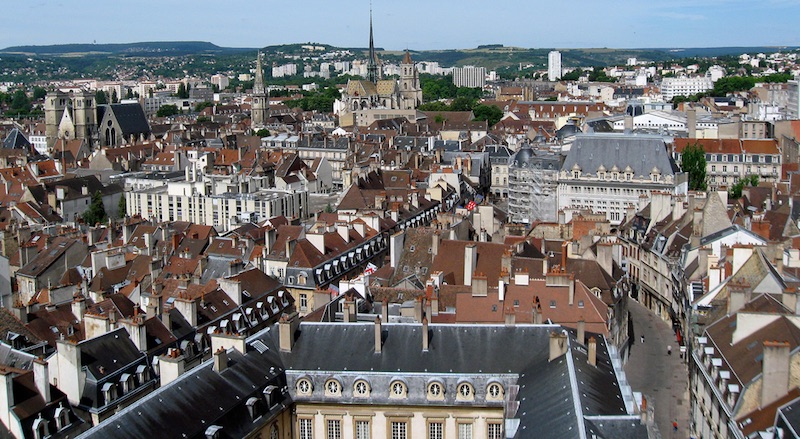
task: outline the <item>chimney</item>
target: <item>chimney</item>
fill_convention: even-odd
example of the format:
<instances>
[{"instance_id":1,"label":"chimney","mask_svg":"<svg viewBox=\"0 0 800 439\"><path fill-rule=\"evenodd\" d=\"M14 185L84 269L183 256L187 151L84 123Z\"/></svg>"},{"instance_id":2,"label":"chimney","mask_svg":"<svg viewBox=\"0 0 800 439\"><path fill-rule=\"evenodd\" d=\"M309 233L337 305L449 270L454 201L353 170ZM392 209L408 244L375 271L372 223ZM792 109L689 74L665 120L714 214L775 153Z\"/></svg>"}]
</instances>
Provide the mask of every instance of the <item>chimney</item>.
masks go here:
<instances>
[{"instance_id":1,"label":"chimney","mask_svg":"<svg viewBox=\"0 0 800 439\"><path fill-rule=\"evenodd\" d=\"M423 298L420 296L418 296L415 301L414 304L414 314L415 322L422 322L423 318L423 311L424 307L423 302Z\"/></svg>"},{"instance_id":2,"label":"chimney","mask_svg":"<svg viewBox=\"0 0 800 439\"><path fill-rule=\"evenodd\" d=\"M386 322L390 321L389 320L389 314L388 316L389 308L389 304L388 299L385 298L382 302L381 311L381 319Z\"/></svg>"},{"instance_id":3,"label":"chimney","mask_svg":"<svg viewBox=\"0 0 800 439\"><path fill-rule=\"evenodd\" d=\"M608 274L612 274L613 268L613 259L612 255L613 245L610 243L598 242L596 247L597 255L597 261L601 268Z\"/></svg>"},{"instance_id":4,"label":"chimney","mask_svg":"<svg viewBox=\"0 0 800 439\"><path fill-rule=\"evenodd\" d=\"M185 370L185 357L178 348L171 348L164 354L159 356L159 361L158 361L160 385L162 387L178 378Z\"/></svg>"},{"instance_id":5,"label":"chimney","mask_svg":"<svg viewBox=\"0 0 800 439\"><path fill-rule=\"evenodd\" d=\"M515 311L513 307L509 307L506 311L505 316L505 324L508 326L514 326L516 322L516 320Z\"/></svg>"},{"instance_id":6,"label":"chimney","mask_svg":"<svg viewBox=\"0 0 800 439\"><path fill-rule=\"evenodd\" d=\"M529 276L528 272L524 269L520 269L515 273L514 280L514 284L518 286L525 286L529 285Z\"/></svg>"},{"instance_id":7,"label":"chimney","mask_svg":"<svg viewBox=\"0 0 800 439\"><path fill-rule=\"evenodd\" d=\"M473 276L472 287L472 297L486 297L488 293L488 280L486 276L482 273L477 273Z\"/></svg>"},{"instance_id":8,"label":"chimney","mask_svg":"<svg viewBox=\"0 0 800 439\"><path fill-rule=\"evenodd\" d=\"M511 262L512 258L512 253L510 249L508 249L503 252L503 254L501 258L501 271L504 271L510 273L512 270L512 266Z\"/></svg>"},{"instance_id":9,"label":"chimney","mask_svg":"<svg viewBox=\"0 0 800 439\"><path fill-rule=\"evenodd\" d=\"M790 346L787 342L769 341L763 342L762 380L761 407L765 407L787 394L789 389L790 373Z\"/></svg>"},{"instance_id":10,"label":"chimney","mask_svg":"<svg viewBox=\"0 0 800 439\"><path fill-rule=\"evenodd\" d=\"M225 370L228 366L228 358L226 350L223 347L214 352L213 357L213 369L215 372L220 373Z\"/></svg>"},{"instance_id":11,"label":"chimney","mask_svg":"<svg viewBox=\"0 0 800 439\"><path fill-rule=\"evenodd\" d=\"M632 115L627 115L627 113L624 117L624 133L629 134L633 131L634 125L634 119Z\"/></svg>"},{"instance_id":12,"label":"chimney","mask_svg":"<svg viewBox=\"0 0 800 439\"><path fill-rule=\"evenodd\" d=\"M463 285L468 286L472 286L472 278L476 267L477 259L477 244L470 244L465 247L464 262L464 276Z\"/></svg>"},{"instance_id":13,"label":"chimney","mask_svg":"<svg viewBox=\"0 0 800 439\"><path fill-rule=\"evenodd\" d=\"M280 350L284 352L291 352L292 350L295 339L295 332L299 323L296 312L291 315L285 314L282 315L279 322L279 328Z\"/></svg>"},{"instance_id":14,"label":"chimney","mask_svg":"<svg viewBox=\"0 0 800 439\"><path fill-rule=\"evenodd\" d=\"M227 278L219 278L218 281L219 287L233 300L236 305L241 305L243 299L242 294L242 290L241 281L237 279Z\"/></svg>"},{"instance_id":15,"label":"chimney","mask_svg":"<svg viewBox=\"0 0 800 439\"><path fill-rule=\"evenodd\" d=\"M432 239L431 248L432 258L435 258L438 254L441 237L438 231L434 231L432 234Z\"/></svg>"},{"instance_id":16,"label":"chimney","mask_svg":"<svg viewBox=\"0 0 800 439\"><path fill-rule=\"evenodd\" d=\"M597 345L596 340L593 336L589 338L588 345L588 361L592 366L596 366L597 362Z\"/></svg>"},{"instance_id":17,"label":"chimney","mask_svg":"<svg viewBox=\"0 0 800 439\"><path fill-rule=\"evenodd\" d=\"M555 332L550 333L549 354L549 362L557 358L566 353L567 347L567 337L563 333Z\"/></svg>"},{"instance_id":18,"label":"chimney","mask_svg":"<svg viewBox=\"0 0 800 439\"><path fill-rule=\"evenodd\" d=\"M687 121L688 139L697 139L696 127L697 129L697 117L696 110L693 106L687 110Z\"/></svg>"},{"instance_id":19,"label":"chimney","mask_svg":"<svg viewBox=\"0 0 800 439\"><path fill-rule=\"evenodd\" d=\"M72 404L78 405L82 395L83 387L85 380L85 375L82 371L82 358L80 345L67 340L57 340L57 357L58 365L57 372L58 378L57 382L59 390L65 393Z\"/></svg>"},{"instance_id":20,"label":"chimney","mask_svg":"<svg viewBox=\"0 0 800 439\"><path fill-rule=\"evenodd\" d=\"M422 321L422 347L423 351L428 351L429 349L429 335L428 320L426 316Z\"/></svg>"},{"instance_id":21,"label":"chimney","mask_svg":"<svg viewBox=\"0 0 800 439\"><path fill-rule=\"evenodd\" d=\"M48 365L45 361L40 358L35 358L33 362L33 367L34 379L37 390L44 400L46 404L52 401L50 389Z\"/></svg>"},{"instance_id":22,"label":"chimney","mask_svg":"<svg viewBox=\"0 0 800 439\"><path fill-rule=\"evenodd\" d=\"M751 300L751 289L749 283L743 279L738 282L730 281L727 286L729 291L728 308L728 314L732 314L738 311L746 305Z\"/></svg>"},{"instance_id":23,"label":"chimney","mask_svg":"<svg viewBox=\"0 0 800 439\"><path fill-rule=\"evenodd\" d=\"M585 321L582 317L577 323L577 340L579 344L584 345L585 343Z\"/></svg>"},{"instance_id":24,"label":"chimney","mask_svg":"<svg viewBox=\"0 0 800 439\"><path fill-rule=\"evenodd\" d=\"M197 300L187 298L179 297L174 300L174 307L180 312L184 319L186 319L190 326L194 327L197 326L198 307Z\"/></svg>"},{"instance_id":25,"label":"chimney","mask_svg":"<svg viewBox=\"0 0 800 439\"><path fill-rule=\"evenodd\" d=\"M340 236L345 242L345 243L349 243L349 231L348 224L345 222L336 222L336 228L337 232Z\"/></svg>"},{"instance_id":26,"label":"chimney","mask_svg":"<svg viewBox=\"0 0 800 439\"><path fill-rule=\"evenodd\" d=\"M404 230L395 234L390 237L390 263L392 268L397 268L404 249L404 236L405 238Z\"/></svg>"},{"instance_id":27,"label":"chimney","mask_svg":"<svg viewBox=\"0 0 800 439\"><path fill-rule=\"evenodd\" d=\"M285 243L285 256L288 260L291 256L296 244L296 240L294 239L287 239Z\"/></svg>"},{"instance_id":28,"label":"chimney","mask_svg":"<svg viewBox=\"0 0 800 439\"><path fill-rule=\"evenodd\" d=\"M84 297L79 294L74 297L71 306L73 314L79 322L81 322L85 313L86 309L86 305Z\"/></svg>"},{"instance_id":29,"label":"chimney","mask_svg":"<svg viewBox=\"0 0 800 439\"><path fill-rule=\"evenodd\" d=\"M356 306L352 296L346 296L344 301L343 314L343 318L344 322L348 323L357 322L356 310Z\"/></svg>"},{"instance_id":30,"label":"chimney","mask_svg":"<svg viewBox=\"0 0 800 439\"><path fill-rule=\"evenodd\" d=\"M501 277L498 281L498 300L503 303L504 299L506 290L506 284L503 278Z\"/></svg>"},{"instance_id":31,"label":"chimney","mask_svg":"<svg viewBox=\"0 0 800 439\"><path fill-rule=\"evenodd\" d=\"M376 353L381 353L382 345L382 331L381 318L378 316L376 316L374 328L374 338L375 344L374 348Z\"/></svg>"}]
</instances>

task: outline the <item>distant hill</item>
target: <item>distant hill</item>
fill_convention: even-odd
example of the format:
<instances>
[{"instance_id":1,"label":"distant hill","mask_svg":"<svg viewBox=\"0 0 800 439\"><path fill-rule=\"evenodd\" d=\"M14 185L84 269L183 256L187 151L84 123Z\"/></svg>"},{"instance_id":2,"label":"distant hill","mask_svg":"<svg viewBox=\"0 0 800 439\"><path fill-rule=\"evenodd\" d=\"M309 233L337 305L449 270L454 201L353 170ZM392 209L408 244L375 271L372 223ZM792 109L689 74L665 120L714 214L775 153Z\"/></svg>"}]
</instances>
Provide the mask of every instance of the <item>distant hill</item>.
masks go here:
<instances>
[{"instance_id":1,"label":"distant hill","mask_svg":"<svg viewBox=\"0 0 800 439\"><path fill-rule=\"evenodd\" d=\"M68 44L37 46L15 46L2 49L0 53L15 53L41 55L93 54L135 55L140 56L161 56L168 55L177 56L199 54L213 54L251 51L256 49L238 48L224 48L208 42L194 41L184 42L151 42L108 44Z\"/></svg>"}]
</instances>

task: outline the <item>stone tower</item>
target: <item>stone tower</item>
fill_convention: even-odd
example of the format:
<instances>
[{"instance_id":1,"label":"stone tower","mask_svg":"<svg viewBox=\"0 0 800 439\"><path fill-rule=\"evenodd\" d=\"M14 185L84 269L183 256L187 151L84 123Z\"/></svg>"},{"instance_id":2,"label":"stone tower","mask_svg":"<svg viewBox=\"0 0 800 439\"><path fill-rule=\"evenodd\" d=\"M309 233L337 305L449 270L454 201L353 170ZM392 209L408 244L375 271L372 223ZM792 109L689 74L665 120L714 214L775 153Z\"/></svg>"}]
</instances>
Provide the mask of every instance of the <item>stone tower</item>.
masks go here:
<instances>
[{"instance_id":1,"label":"stone tower","mask_svg":"<svg viewBox=\"0 0 800 439\"><path fill-rule=\"evenodd\" d=\"M58 138L62 138L66 140L79 139L85 139L91 147L97 130L97 110L94 95L88 91L65 92L57 90L48 92L45 99L45 112L46 134L48 147L52 146Z\"/></svg>"},{"instance_id":2,"label":"stone tower","mask_svg":"<svg viewBox=\"0 0 800 439\"><path fill-rule=\"evenodd\" d=\"M408 50L406 50L405 55L400 65L401 69L400 85L401 105L401 109L415 109L418 105L422 103L422 91L419 80L418 73Z\"/></svg>"},{"instance_id":3,"label":"stone tower","mask_svg":"<svg viewBox=\"0 0 800 439\"><path fill-rule=\"evenodd\" d=\"M262 60L262 53L258 52L252 101L251 110L251 118L253 127L259 127L264 126L268 118L268 114L269 102L264 80Z\"/></svg>"}]
</instances>

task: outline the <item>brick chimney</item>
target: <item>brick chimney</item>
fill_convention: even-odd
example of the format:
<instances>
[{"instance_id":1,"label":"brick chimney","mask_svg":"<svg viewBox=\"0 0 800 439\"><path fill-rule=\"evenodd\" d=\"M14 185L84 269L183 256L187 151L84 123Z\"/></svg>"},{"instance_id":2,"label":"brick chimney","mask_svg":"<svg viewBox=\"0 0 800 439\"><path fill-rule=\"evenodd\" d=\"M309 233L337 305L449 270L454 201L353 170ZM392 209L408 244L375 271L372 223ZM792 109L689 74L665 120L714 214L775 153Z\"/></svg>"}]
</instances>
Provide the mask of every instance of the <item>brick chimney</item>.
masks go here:
<instances>
[{"instance_id":1,"label":"brick chimney","mask_svg":"<svg viewBox=\"0 0 800 439\"><path fill-rule=\"evenodd\" d=\"M769 341L763 342L762 379L761 407L764 407L774 402L788 393L790 378L790 346L787 342Z\"/></svg>"}]
</instances>

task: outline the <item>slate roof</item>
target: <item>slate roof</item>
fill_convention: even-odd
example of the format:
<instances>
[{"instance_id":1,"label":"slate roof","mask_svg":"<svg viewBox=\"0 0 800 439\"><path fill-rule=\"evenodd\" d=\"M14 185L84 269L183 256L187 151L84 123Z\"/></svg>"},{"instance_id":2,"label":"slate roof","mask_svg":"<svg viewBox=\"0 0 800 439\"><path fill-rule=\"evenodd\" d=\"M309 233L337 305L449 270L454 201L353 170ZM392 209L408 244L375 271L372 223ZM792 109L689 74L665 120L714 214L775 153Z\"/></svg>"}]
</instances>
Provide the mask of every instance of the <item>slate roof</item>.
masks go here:
<instances>
[{"instance_id":1,"label":"slate roof","mask_svg":"<svg viewBox=\"0 0 800 439\"><path fill-rule=\"evenodd\" d=\"M152 132L141 105L137 103L118 103L98 106L98 121L102 120L106 111L111 111L116 119L121 129L123 137L126 137L132 134L148 133Z\"/></svg>"},{"instance_id":2,"label":"slate roof","mask_svg":"<svg viewBox=\"0 0 800 439\"><path fill-rule=\"evenodd\" d=\"M11 130L3 141L2 148L13 149L21 149L30 150L31 144L23 133L19 129L15 128Z\"/></svg>"},{"instance_id":3,"label":"slate roof","mask_svg":"<svg viewBox=\"0 0 800 439\"><path fill-rule=\"evenodd\" d=\"M559 326L531 325L502 326L490 325L429 325L430 346L428 351L422 351L422 326L417 324L383 324L385 333L381 354L374 354L374 323L337 324L304 323L300 325L292 351L279 353L288 375L307 373L312 376L323 364L326 371L345 371L349 374L362 374L369 380L373 390L372 402L376 404L378 389L389 388L390 382L398 377L407 381L409 392L408 400L397 404L419 404L425 402L424 386L430 376L459 377L476 380L491 376L506 380L507 393L517 384L519 408L507 417L521 420L515 438L578 438L583 427L583 415L627 415L621 392L602 338L598 336L597 367L588 365L585 347L577 345L570 336L568 354L549 361L549 337L551 332L561 330ZM277 351L279 331L271 330L265 334L264 342Z\"/></svg>"},{"instance_id":4,"label":"slate roof","mask_svg":"<svg viewBox=\"0 0 800 439\"><path fill-rule=\"evenodd\" d=\"M592 135L578 135L573 143L561 169L569 172L577 164L584 174L596 174L598 169L602 164L607 169L611 169L615 164L621 171L630 166L636 176L644 176L649 178L650 173L653 168L658 168L662 175L667 175L679 172L679 168L668 153L662 137L658 136L606 134L594 134Z\"/></svg>"}]
</instances>

